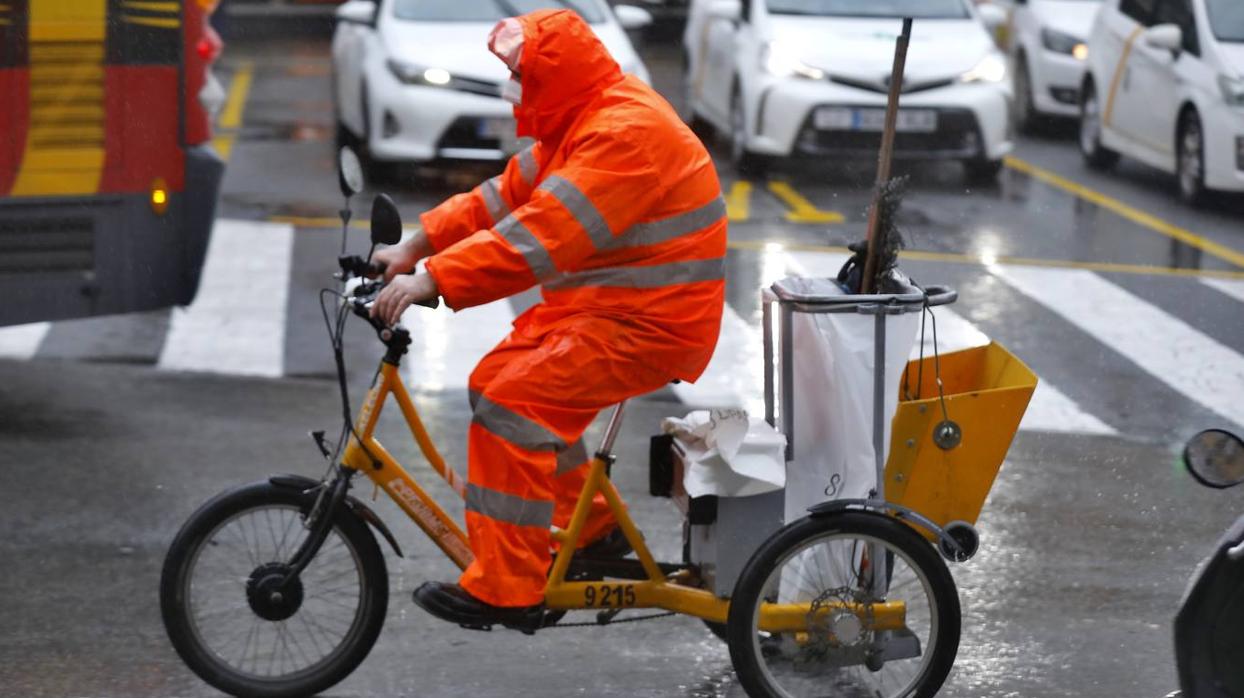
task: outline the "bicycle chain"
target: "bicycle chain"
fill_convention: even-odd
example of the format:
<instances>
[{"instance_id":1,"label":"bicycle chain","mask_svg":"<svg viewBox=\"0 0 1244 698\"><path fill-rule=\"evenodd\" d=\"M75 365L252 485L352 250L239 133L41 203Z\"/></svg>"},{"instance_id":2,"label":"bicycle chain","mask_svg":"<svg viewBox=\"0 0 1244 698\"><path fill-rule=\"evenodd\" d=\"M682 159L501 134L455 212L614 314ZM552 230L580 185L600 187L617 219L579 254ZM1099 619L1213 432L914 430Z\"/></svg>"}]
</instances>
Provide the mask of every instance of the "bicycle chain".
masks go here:
<instances>
[{"instance_id":1,"label":"bicycle chain","mask_svg":"<svg viewBox=\"0 0 1244 698\"><path fill-rule=\"evenodd\" d=\"M561 628L586 627L602 627L615 624L631 623L651 620L673 616L678 614L675 612L661 613L635 617L629 617L618 620L611 619L606 622L593 621L570 623L557 623L553 625L542 628L539 630L547 630Z\"/></svg>"}]
</instances>

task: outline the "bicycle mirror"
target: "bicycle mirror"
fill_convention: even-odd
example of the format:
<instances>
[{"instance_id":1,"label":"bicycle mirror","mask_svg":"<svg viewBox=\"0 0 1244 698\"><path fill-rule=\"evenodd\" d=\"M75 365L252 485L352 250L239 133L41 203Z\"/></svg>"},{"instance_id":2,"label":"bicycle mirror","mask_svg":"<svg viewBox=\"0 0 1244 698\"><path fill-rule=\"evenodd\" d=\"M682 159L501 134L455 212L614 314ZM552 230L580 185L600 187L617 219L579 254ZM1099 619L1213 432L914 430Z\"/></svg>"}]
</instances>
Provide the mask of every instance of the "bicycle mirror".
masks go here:
<instances>
[{"instance_id":1,"label":"bicycle mirror","mask_svg":"<svg viewBox=\"0 0 1244 698\"><path fill-rule=\"evenodd\" d=\"M361 164L357 155L349 146L344 146L339 150L338 167L339 186L344 197L348 198L353 195L361 192L364 187L364 177Z\"/></svg>"},{"instance_id":2,"label":"bicycle mirror","mask_svg":"<svg viewBox=\"0 0 1244 698\"><path fill-rule=\"evenodd\" d=\"M1221 429L1209 429L1198 433L1189 439L1184 449L1183 458L1185 465L1193 476L1200 482L1208 486L1221 489L1232 487L1244 482L1244 440L1232 433Z\"/></svg>"},{"instance_id":3,"label":"bicycle mirror","mask_svg":"<svg viewBox=\"0 0 1244 698\"><path fill-rule=\"evenodd\" d=\"M402 223L400 214L394 201L386 194L381 193L373 201L370 227L372 244L381 244L392 245L397 243L401 240L402 232Z\"/></svg>"}]
</instances>

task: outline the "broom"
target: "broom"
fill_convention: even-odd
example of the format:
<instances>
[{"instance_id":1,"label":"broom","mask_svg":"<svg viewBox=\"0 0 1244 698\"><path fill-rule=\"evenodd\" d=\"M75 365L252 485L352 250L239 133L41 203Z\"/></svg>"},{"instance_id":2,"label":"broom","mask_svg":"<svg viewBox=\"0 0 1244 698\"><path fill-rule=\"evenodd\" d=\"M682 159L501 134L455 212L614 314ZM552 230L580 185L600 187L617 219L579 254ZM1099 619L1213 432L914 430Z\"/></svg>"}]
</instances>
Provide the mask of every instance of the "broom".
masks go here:
<instances>
[{"instance_id":1,"label":"broom","mask_svg":"<svg viewBox=\"0 0 1244 698\"><path fill-rule=\"evenodd\" d=\"M848 246L855 254L839 274L839 281L846 283L850 292L865 294L877 293L896 265L898 250L902 248L903 241L895 221L905 187L906 178L891 179L890 174L896 128L898 105L913 20L904 17L901 34L897 39L888 95L887 108L882 134L875 187L869 210L866 239ZM859 270L859 257L863 255L863 269Z\"/></svg>"}]
</instances>

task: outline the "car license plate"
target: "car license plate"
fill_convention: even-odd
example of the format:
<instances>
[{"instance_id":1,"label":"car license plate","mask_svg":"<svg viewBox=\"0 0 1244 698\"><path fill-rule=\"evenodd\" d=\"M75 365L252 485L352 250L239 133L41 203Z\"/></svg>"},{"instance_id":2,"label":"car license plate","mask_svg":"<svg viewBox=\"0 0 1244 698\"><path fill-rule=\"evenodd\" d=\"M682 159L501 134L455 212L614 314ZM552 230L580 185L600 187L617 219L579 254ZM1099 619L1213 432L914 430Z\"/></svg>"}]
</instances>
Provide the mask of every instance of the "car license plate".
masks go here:
<instances>
[{"instance_id":1,"label":"car license plate","mask_svg":"<svg viewBox=\"0 0 1244 698\"><path fill-rule=\"evenodd\" d=\"M821 107L814 114L814 126L821 130L841 130L878 132L883 130L886 110L881 108L865 108ZM896 120L896 132L932 132L937 130L938 114L934 109L899 109Z\"/></svg>"},{"instance_id":2,"label":"car license plate","mask_svg":"<svg viewBox=\"0 0 1244 698\"><path fill-rule=\"evenodd\" d=\"M478 123L478 134L481 138L500 139L508 135L510 136L514 135L516 126L513 119L505 118L481 118Z\"/></svg>"}]
</instances>

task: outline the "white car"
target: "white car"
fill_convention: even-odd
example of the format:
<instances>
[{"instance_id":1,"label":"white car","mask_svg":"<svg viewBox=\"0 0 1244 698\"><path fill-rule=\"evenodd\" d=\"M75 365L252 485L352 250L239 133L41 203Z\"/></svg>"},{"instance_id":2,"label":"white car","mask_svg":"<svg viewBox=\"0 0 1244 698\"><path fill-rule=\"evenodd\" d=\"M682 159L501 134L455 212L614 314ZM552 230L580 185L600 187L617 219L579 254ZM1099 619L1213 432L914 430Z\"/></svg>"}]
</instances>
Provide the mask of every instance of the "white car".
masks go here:
<instances>
[{"instance_id":1,"label":"white car","mask_svg":"<svg viewBox=\"0 0 1244 698\"><path fill-rule=\"evenodd\" d=\"M1076 118L1079 113L1079 90L1083 81L1088 53L1087 40L1101 0L1013 0L1014 8L1011 15L1010 48L1012 59L1016 122L1021 131L1029 131L1042 117L1055 116Z\"/></svg>"},{"instance_id":2,"label":"white car","mask_svg":"<svg viewBox=\"0 0 1244 698\"><path fill-rule=\"evenodd\" d=\"M339 140L361 144L373 162L426 162L436 160L500 161L518 150L511 105L499 97L501 85L509 76L505 65L487 49L487 35L500 19L546 7L572 8L589 23L623 70L649 82L649 74L624 31L652 22L649 12L634 6L609 7L603 0L408 0L350 0L339 7L332 47L334 100Z\"/></svg>"},{"instance_id":3,"label":"white car","mask_svg":"<svg viewBox=\"0 0 1244 698\"><path fill-rule=\"evenodd\" d=\"M1102 169L1112 166L1122 154L1177 175L1179 197L1192 205L1204 199L1207 189L1244 192L1244 0L1105 0L1089 38L1089 70L1082 87L1080 147L1088 165Z\"/></svg>"},{"instance_id":4,"label":"white car","mask_svg":"<svg viewBox=\"0 0 1244 698\"><path fill-rule=\"evenodd\" d=\"M692 0L685 36L685 119L699 127L706 123L731 135L733 161L745 171L774 156L799 156L876 158L895 47L903 16L915 17L897 123L895 158L960 159L973 179L993 179L1013 146L1009 130L1011 94L1005 57L996 47L982 17L1000 23L1006 16L995 7L977 9L970 0Z\"/></svg>"}]
</instances>

